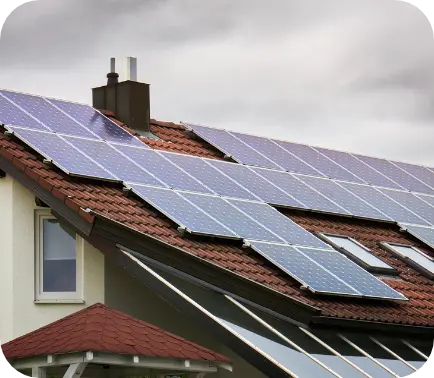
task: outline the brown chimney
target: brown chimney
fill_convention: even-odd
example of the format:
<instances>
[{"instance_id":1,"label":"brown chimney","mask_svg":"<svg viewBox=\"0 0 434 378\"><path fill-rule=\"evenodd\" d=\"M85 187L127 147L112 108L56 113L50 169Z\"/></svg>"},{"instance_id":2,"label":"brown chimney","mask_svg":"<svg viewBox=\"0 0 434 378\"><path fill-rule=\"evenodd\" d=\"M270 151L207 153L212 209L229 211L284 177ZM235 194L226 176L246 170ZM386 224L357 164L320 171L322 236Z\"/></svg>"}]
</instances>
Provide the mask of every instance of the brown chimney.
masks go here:
<instances>
[{"instance_id":1,"label":"brown chimney","mask_svg":"<svg viewBox=\"0 0 434 378\"><path fill-rule=\"evenodd\" d=\"M119 75L115 72L115 59L111 57L111 71L107 76L107 86L92 88L93 98L93 106L98 109L109 110L113 112L119 120L135 131L150 132L150 97L149 84L137 82L137 59L128 57L127 59L126 76L126 81L118 82Z\"/></svg>"}]
</instances>

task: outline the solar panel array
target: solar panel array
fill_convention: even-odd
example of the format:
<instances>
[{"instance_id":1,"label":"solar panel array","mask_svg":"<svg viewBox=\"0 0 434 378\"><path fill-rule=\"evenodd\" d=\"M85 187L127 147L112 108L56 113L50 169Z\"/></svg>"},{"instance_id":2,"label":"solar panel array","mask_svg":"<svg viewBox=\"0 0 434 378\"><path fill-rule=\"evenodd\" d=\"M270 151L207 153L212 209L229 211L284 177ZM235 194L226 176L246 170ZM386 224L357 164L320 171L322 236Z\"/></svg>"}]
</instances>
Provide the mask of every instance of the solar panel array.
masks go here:
<instances>
[{"instance_id":1,"label":"solar panel array","mask_svg":"<svg viewBox=\"0 0 434 378\"><path fill-rule=\"evenodd\" d=\"M298 268L288 263L276 263L286 271L301 269L299 280L303 282L303 261L322 261L320 274L327 278L322 291L320 284L314 292L335 292L343 295L374 296L393 299L403 299L378 288L374 294L354 288L340 277L339 269L350 264L345 260L340 260L328 245L283 215L270 205L294 208L424 226L434 226L434 198L428 193L411 193L403 187L423 187L421 179L426 172L434 175L431 171L413 168L413 174L418 176L418 184L411 183L410 174L398 177L396 169L392 180L352 155L367 170L363 175L357 176L319 151L309 147L201 127L195 129L195 133L208 140L212 139L214 145L243 164L234 163L153 150L94 109L86 105L0 90L0 120L9 131L67 174L98 179L123 182L129 189L178 225L180 231L206 236L248 240L252 243L269 243L286 246L288 251L297 251ZM391 189L376 188L366 183L366 177L376 178L376 182L392 182Z\"/></svg>"}]
</instances>

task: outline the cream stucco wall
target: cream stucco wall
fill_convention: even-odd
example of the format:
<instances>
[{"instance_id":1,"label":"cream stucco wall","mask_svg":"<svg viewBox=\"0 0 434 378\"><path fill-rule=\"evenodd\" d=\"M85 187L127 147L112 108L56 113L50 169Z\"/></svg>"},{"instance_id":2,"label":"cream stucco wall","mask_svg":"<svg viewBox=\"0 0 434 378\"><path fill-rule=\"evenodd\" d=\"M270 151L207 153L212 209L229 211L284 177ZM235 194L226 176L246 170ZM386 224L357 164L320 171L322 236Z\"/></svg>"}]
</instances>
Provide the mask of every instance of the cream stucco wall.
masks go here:
<instances>
[{"instance_id":1,"label":"cream stucco wall","mask_svg":"<svg viewBox=\"0 0 434 378\"><path fill-rule=\"evenodd\" d=\"M0 269L0 328L0 339L2 343L8 341L95 303L104 301L104 256L84 240L83 247L83 281L84 303L60 304L35 303L35 264L34 213L37 208L34 197L31 192L9 176L0 180L0 208L2 212L0 219L0 237L1 245L0 256L1 260Z\"/></svg>"}]
</instances>

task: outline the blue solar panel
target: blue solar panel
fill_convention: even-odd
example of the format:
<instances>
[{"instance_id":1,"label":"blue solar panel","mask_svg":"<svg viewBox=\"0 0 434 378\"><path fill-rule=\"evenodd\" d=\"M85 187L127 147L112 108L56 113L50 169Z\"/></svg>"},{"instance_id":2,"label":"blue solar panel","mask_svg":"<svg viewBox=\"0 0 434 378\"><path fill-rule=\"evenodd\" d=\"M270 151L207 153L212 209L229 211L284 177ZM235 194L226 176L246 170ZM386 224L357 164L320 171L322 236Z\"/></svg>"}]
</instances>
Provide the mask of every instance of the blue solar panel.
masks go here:
<instances>
[{"instance_id":1,"label":"blue solar panel","mask_svg":"<svg viewBox=\"0 0 434 378\"><path fill-rule=\"evenodd\" d=\"M419 194L416 195L416 196L421 199L423 200L433 207L434 207L434 197L432 196L425 195Z\"/></svg>"},{"instance_id":2,"label":"blue solar panel","mask_svg":"<svg viewBox=\"0 0 434 378\"><path fill-rule=\"evenodd\" d=\"M108 171L121 180L143 184L158 186L165 186L162 182L158 180L131 161L126 157L117 151L108 144L102 141L90 140L66 136L62 137L82 152L84 152Z\"/></svg>"},{"instance_id":3,"label":"blue solar panel","mask_svg":"<svg viewBox=\"0 0 434 378\"><path fill-rule=\"evenodd\" d=\"M236 200L229 200L230 203L251 217L259 222L271 231L282 238L285 241L290 244L324 248L330 248L327 244L288 218L272 207L264 203Z\"/></svg>"},{"instance_id":4,"label":"blue solar panel","mask_svg":"<svg viewBox=\"0 0 434 378\"><path fill-rule=\"evenodd\" d=\"M349 215L350 213L332 202L316 191L312 189L297 179L289 173L263 169L253 168L254 171L274 184L292 196L298 201L303 203L307 208L315 210L340 214L345 214Z\"/></svg>"},{"instance_id":5,"label":"blue solar panel","mask_svg":"<svg viewBox=\"0 0 434 378\"><path fill-rule=\"evenodd\" d=\"M27 114L6 98L0 94L0 122L5 125L15 126L19 126L36 130L49 131L49 129L33 118Z\"/></svg>"},{"instance_id":6,"label":"blue solar panel","mask_svg":"<svg viewBox=\"0 0 434 378\"><path fill-rule=\"evenodd\" d=\"M396 165L400 168L404 170L411 175L415 177L432 188L434 188L434 173L430 170L422 166L411 164L399 162L393 162L395 161L391 162Z\"/></svg>"},{"instance_id":7,"label":"blue solar panel","mask_svg":"<svg viewBox=\"0 0 434 378\"><path fill-rule=\"evenodd\" d=\"M192 177L190 176L178 167L167 160L156 151L151 149L147 149L124 145L113 145L116 149L120 151L130 158L144 169L149 172L170 187L176 189L192 191L204 193L212 193L212 192Z\"/></svg>"},{"instance_id":8,"label":"blue solar panel","mask_svg":"<svg viewBox=\"0 0 434 378\"><path fill-rule=\"evenodd\" d=\"M275 143L282 147L315 168L329 178L333 178L351 182L362 183L363 181L345 169L341 167L315 150L310 146L275 140Z\"/></svg>"},{"instance_id":9,"label":"blue solar panel","mask_svg":"<svg viewBox=\"0 0 434 378\"><path fill-rule=\"evenodd\" d=\"M355 263L350 260L339 252L333 252L302 247L298 247L297 249L346 283L356 290L362 295L367 297L392 299L401 300L406 299L403 295L393 289Z\"/></svg>"},{"instance_id":10,"label":"blue solar panel","mask_svg":"<svg viewBox=\"0 0 434 378\"><path fill-rule=\"evenodd\" d=\"M359 159L370 166L391 179L407 190L424 193L433 194L434 190L415 178L411 176L407 173L395 165L388 161L384 159L369 157L368 156L354 155Z\"/></svg>"},{"instance_id":11,"label":"blue solar panel","mask_svg":"<svg viewBox=\"0 0 434 378\"><path fill-rule=\"evenodd\" d=\"M213 160L206 160L208 163L246 188L252 193L265 202L270 204L298 208L307 208L305 206L274 185L251 170L249 167L238 164Z\"/></svg>"},{"instance_id":12,"label":"blue solar panel","mask_svg":"<svg viewBox=\"0 0 434 378\"><path fill-rule=\"evenodd\" d=\"M19 106L25 111L37 119L54 132L94 139L100 139L83 127L77 122L73 120L51 104L42 97L19 93L6 91L0 91L5 96Z\"/></svg>"},{"instance_id":13,"label":"blue solar panel","mask_svg":"<svg viewBox=\"0 0 434 378\"><path fill-rule=\"evenodd\" d=\"M150 204L180 226L185 227L187 231L195 234L217 236L228 238L238 238L235 234L199 209L174 191L170 189L159 188L143 186L131 183L127 183L134 193Z\"/></svg>"},{"instance_id":14,"label":"blue solar panel","mask_svg":"<svg viewBox=\"0 0 434 378\"><path fill-rule=\"evenodd\" d=\"M328 198L332 200L355 216L373 219L388 219L386 216L368 204L352 194L331 180L307 176L296 176L301 180L315 189Z\"/></svg>"},{"instance_id":15,"label":"blue solar panel","mask_svg":"<svg viewBox=\"0 0 434 378\"><path fill-rule=\"evenodd\" d=\"M220 197L214 196L196 194L184 192L180 194L205 212L213 216L215 219L242 238L247 238L255 240L274 241L282 242L282 239L273 234L258 223L240 211Z\"/></svg>"},{"instance_id":16,"label":"blue solar panel","mask_svg":"<svg viewBox=\"0 0 434 378\"><path fill-rule=\"evenodd\" d=\"M115 142L139 146L143 148L147 146L137 138L124 130L119 126L88 105L52 99L46 99L52 104L59 108L102 139L111 142Z\"/></svg>"},{"instance_id":17,"label":"blue solar panel","mask_svg":"<svg viewBox=\"0 0 434 378\"><path fill-rule=\"evenodd\" d=\"M434 228L411 225L400 224L400 226L407 230L407 232L408 232L431 247L434 248Z\"/></svg>"},{"instance_id":18,"label":"blue solar panel","mask_svg":"<svg viewBox=\"0 0 434 378\"><path fill-rule=\"evenodd\" d=\"M394 221L407 223L428 225L429 224L415 214L390 199L378 190L373 187L365 185L360 185L345 183L339 183L352 193L366 201Z\"/></svg>"},{"instance_id":19,"label":"blue solar panel","mask_svg":"<svg viewBox=\"0 0 434 378\"><path fill-rule=\"evenodd\" d=\"M217 194L230 197L255 200L256 198L253 194L216 170L203 159L196 157L162 152L162 156L163 156L194 177L207 187Z\"/></svg>"},{"instance_id":20,"label":"blue solar panel","mask_svg":"<svg viewBox=\"0 0 434 378\"><path fill-rule=\"evenodd\" d=\"M294 248L288 245L274 244L248 241L253 249L279 268L298 281L304 286L314 292L322 293L348 295L359 295L359 293L325 270L314 261L298 251Z\"/></svg>"},{"instance_id":21,"label":"blue solar panel","mask_svg":"<svg viewBox=\"0 0 434 378\"><path fill-rule=\"evenodd\" d=\"M208 142L227 155L232 157L238 162L249 165L266 167L268 168L281 169L279 166L242 142L238 139L224 130L217 129L196 125L183 123L186 127L191 128L193 132Z\"/></svg>"},{"instance_id":22,"label":"blue solar panel","mask_svg":"<svg viewBox=\"0 0 434 378\"><path fill-rule=\"evenodd\" d=\"M94 177L109 180L116 180L116 178L62 139L60 136L50 132L43 132L25 129L6 127L11 131L28 145L47 159L50 160L67 174L86 177Z\"/></svg>"},{"instance_id":23,"label":"blue solar panel","mask_svg":"<svg viewBox=\"0 0 434 378\"><path fill-rule=\"evenodd\" d=\"M233 132L229 133L233 135L270 159L284 169L288 171L319 176L323 176L322 174L293 155L272 141L265 138Z\"/></svg>"},{"instance_id":24,"label":"blue solar panel","mask_svg":"<svg viewBox=\"0 0 434 378\"><path fill-rule=\"evenodd\" d=\"M380 190L389 197L393 199L422 218L428 222L432 225L434 225L434 208L428 205L423 201L410 192L399 191L384 189Z\"/></svg>"},{"instance_id":25,"label":"blue solar panel","mask_svg":"<svg viewBox=\"0 0 434 378\"><path fill-rule=\"evenodd\" d=\"M314 148L322 154L331 159L343 167L355 173L359 177L366 182L377 186L389 188L402 189L402 187L362 162L350 154L348 153L337 151L320 148Z\"/></svg>"}]
</instances>

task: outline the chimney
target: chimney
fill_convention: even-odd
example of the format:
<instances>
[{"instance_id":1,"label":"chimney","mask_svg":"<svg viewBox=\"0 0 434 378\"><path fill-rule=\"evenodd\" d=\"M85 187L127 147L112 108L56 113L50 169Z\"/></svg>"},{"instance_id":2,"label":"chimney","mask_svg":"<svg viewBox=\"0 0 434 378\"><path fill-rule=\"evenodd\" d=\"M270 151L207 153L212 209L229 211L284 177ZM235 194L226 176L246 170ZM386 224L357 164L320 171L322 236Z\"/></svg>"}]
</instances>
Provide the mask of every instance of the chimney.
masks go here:
<instances>
[{"instance_id":1,"label":"chimney","mask_svg":"<svg viewBox=\"0 0 434 378\"><path fill-rule=\"evenodd\" d=\"M127 57L125 61L126 62L125 69L126 80L118 82L119 75L115 71L115 58L110 58L110 73L107 74L107 86L97 87L92 89L93 99L93 106L98 109L108 110L113 112L119 120L138 133L150 131L150 97L149 84L137 82L137 59L133 57Z\"/></svg>"}]
</instances>

